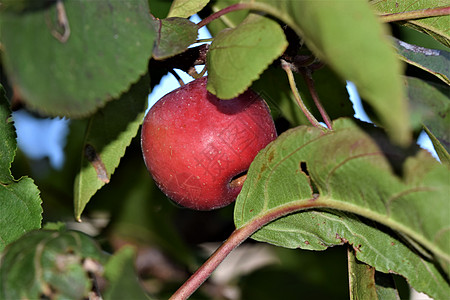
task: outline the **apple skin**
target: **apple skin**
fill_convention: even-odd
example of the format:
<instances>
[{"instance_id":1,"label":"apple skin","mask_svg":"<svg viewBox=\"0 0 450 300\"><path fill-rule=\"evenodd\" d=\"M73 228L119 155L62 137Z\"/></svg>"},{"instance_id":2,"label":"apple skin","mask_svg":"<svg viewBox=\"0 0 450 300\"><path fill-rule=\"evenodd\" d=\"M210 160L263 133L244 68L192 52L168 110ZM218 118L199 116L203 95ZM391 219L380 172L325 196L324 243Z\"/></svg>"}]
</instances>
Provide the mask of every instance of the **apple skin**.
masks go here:
<instances>
[{"instance_id":1,"label":"apple skin","mask_svg":"<svg viewBox=\"0 0 450 300\"><path fill-rule=\"evenodd\" d=\"M235 200L241 189L241 185L229 184L234 177L246 171L258 152L277 137L275 126L268 107L264 100L250 89L232 100L221 100L206 90L207 77L203 77L187 84L162 97L149 111L144 120L141 136L141 143L145 164L159 188L171 199L181 206L197 210L210 210L227 206Z\"/></svg>"}]
</instances>

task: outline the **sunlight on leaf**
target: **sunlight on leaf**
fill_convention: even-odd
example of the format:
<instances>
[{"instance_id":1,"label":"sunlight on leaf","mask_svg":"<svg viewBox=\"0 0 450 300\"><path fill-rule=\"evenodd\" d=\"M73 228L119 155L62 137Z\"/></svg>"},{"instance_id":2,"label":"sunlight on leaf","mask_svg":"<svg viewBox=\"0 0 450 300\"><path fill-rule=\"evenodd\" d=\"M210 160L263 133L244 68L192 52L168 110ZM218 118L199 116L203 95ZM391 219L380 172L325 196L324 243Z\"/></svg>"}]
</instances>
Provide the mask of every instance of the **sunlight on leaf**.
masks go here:
<instances>
[{"instance_id":1,"label":"sunlight on leaf","mask_svg":"<svg viewBox=\"0 0 450 300\"><path fill-rule=\"evenodd\" d=\"M395 40L396 46L399 54L402 59L408 63L417 67L434 75L440 79L448 85L450 85L450 70L448 66L450 65L450 52L442 50L429 49L406 43L400 40Z\"/></svg>"},{"instance_id":2,"label":"sunlight on leaf","mask_svg":"<svg viewBox=\"0 0 450 300\"><path fill-rule=\"evenodd\" d=\"M208 4L209 0L174 0L171 5L169 13L167 17L174 17L187 18L197 13L198 12Z\"/></svg>"},{"instance_id":3,"label":"sunlight on leaf","mask_svg":"<svg viewBox=\"0 0 450 300\"><path fill-rule=\"evenodd\" d=\"M208 91L214 94L221 99L230 99L235 97L245 91L274 60L282 54L288 45L281 27L271 19L255 15L251 15L237 27L233 29L227 29L219 33L212 43L207 57L208 71Z\"/></svg>"},{"instance_id":4,"label":"sunlight on leaf","mask_svg":"<svg viewBox=\"0 0 450 300\"><path fill-rule=\"evenodd\" d=\"M383 272L394 272L405 276L416 290L442 296L449 292L450 288L432 261L418 254L409 243L379 224L383 224L413 239L439 258L443 268L447 273L450 260L450 233L449 229L450 211L448 178L450 171L438 163L425 150L405 160L400 153L376 132L369 136L350 120L340 119L334 122L334 132L325 133L315 128L303 126L287 131L262 151L251 165L246 182L237 200L235 208L235 222L238 229L259 216L288 207L303 209L310 207L323 207L327 209L292 214L270 223L254 234L252 238L284 247L323 250L330 246L348 243L355 249L357 258ZM375 221L376 223L339 211L347 211ZM400 177L394 174L394 170L404 175ZM312 196L317 191L319 196Z\"/></svg>"},{"instance_id":5,"label":"sunlight on leaf","mask_svg":"<svg viewBox=\"0 0 450 300\"><path fill-rule=\"evenodd\" d=\"M109 182L111 175L113 174L131 141L136 135L144 117L144 113L147 105L147 98L149 91L149 76L144 76L138 83L132 86L130 90L119 99L111 102L103 109L97 113L91 118L86 133L81 165L81 169L75 180L74 193L75 218L79 220L86 205L97 190Z\"/></svg>"}]
</instances>

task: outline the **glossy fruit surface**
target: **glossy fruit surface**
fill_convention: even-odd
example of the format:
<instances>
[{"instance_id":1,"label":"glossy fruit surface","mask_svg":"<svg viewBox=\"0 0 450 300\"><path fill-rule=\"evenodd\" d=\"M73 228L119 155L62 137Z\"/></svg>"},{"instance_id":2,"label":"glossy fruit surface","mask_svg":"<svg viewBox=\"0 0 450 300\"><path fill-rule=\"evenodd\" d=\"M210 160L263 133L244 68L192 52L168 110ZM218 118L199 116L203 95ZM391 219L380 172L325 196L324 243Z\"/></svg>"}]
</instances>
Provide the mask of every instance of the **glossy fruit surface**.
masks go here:
<instances>
[{"instance_id":1,"label":"glossy fruit surface","mask_svg":"<svg viewBox=\"0 0 450 300\"><path fill-rule=\"evenodd\" d=\"M160 189L175 202L184 207L199 210L210 210L226 206L234 201L241 189L241 184L231 183L235 177L246 171L258 152L276 138L276 130L267 105L264 100L252 91L248 90L236 98L229 100L220 100L206 90L207 77L203 77L183 86L161 98L149 111L144 120L141 139L142 149L145 163Z\"/></svg>"}]
</instances>

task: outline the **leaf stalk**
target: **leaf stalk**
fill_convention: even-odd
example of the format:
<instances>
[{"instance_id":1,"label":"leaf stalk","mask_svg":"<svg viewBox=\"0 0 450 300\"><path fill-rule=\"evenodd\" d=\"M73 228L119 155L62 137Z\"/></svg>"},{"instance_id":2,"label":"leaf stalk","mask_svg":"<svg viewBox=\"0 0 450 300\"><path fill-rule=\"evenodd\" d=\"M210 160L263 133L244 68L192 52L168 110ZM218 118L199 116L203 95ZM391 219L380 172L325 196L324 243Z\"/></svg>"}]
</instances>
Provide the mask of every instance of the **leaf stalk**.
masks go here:
<instances>
[{"instance_id":1,"label":"leaf stalk","mask_svg":"<svg viewBox=\"0 0 450 300\"><path fill-rule=\"evenodd\" d=\"M442 7L430 8L426 9L410 11L380 15L381 20L386 23L391 22L406 21L410 20L441 16L450 15L450 6L444 6Z\"/></svg>"},{"instance_id":2,"label":"leaf stalk","mask_svg":"<svg viewBox=\"0 0 450 300\"><path fill-rule=\"evenodd\" d=\"M282 59L281 61L281 65L282 67L285 71L288 77L289 83L295 99L300 108L305 115L306 117L313 126L319 128L319 129L323 129L323 127L311 113L306 106L301 98L296 85L294 76L289 63Z\"/></svg>"}]
</instances>

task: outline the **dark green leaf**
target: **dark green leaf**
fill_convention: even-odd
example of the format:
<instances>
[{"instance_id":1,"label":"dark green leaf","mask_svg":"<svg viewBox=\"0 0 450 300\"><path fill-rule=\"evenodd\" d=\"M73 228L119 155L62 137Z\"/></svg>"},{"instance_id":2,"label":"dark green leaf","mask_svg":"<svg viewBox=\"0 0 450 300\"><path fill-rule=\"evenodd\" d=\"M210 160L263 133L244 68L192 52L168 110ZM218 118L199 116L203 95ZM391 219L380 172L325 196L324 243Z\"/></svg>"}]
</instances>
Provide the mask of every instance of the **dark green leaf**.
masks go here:
<instances>
[{"instance_id":1,"label":"dark green leaf","mask_svg":"<svg viewBox=\"0 0 450 300\"><path fill-rule=\"evenodd\" d=\"M92 196L104 185L109 182L111 176L114 172L132 139L137 134L139 127L143 120L145 109L147 105L147 99L149 91L149 77L145 76L119 99L111 102L103 109L95 114L91 119L86 134L81 169L75 180L74 194L75 214L76 219L80 219L81 213Z\"/></svg>"},{"instance_id":2,"label":"dark green leaf","mask_svg":"<svg viewBox=\"0 0 450 300\"><path fill-rule=\"evenodd\" d=\"M73 117L80 117L92 113L111 99L116 98L141 76L146 72L156 34L152 18L149 13L147 0L107 1L95 1L81 0L62 2L67 16L67 21L70 27L70 35L66 43L52 35L59 29L55 4L44 10L19 14L4 12L0 15L0 26L2 30L2 40L3 58L9 81L16 86L22 97L29 106L49 115L63 115Z\"/></svg>"},{"instance_id":3,"label":"dark green leaf","mask_svg":"<svg viewBox=\"0 0 450 300\"><path fill-rule=\"evenodd\" d=\"M424 18L409 20L403 24L407 26L423 32L429 34L444 45L450 48L450 29L449 24L450 20L450 16L439 16L437 17ZM421 1L413 0L404 0L400 1L392 0L371 0L370 2L379 13L387 13L387 14L404 12L431 8L448 6L449 2L446 0L425 0Z\"/></svg>"},{"instance_id":4,"label":"dark green leaf","mask_svg":"<svg viewBox=\"0 0 450 300\"><path fill-rule=\"evenodd\" d=\"M439 50L429 49L406 43L400 40L395 40L398 52L402 59L408 63L415 66L420 68L434 75L449 85L450 85L450 52Z\"/></svg>"},{"instance_id":5,"label":"dark green leaf","mask_svg":"<svg viewBox=\"0 0 450 300\"><path fill-rule=\"evenodd\" d=\"M410 106L412 123L417 127L426 126L439 141L448 153L450 149L450 91L448 86L440 85L428 82L416 78L408 77L404 79L407 87Z\"/></svg>"},{"instance_id":6,"label":"dark green leaf","mask_svg":"<svg viewBox=\"0 0 450 300\"><path fill-rule=\"evenodd\" d=\"M168 16L169 17L174 17L187 18L197 13L198 12L208 4L209 0L174 0L172 3Z\"/></svg>"},{"instance_id":7,"label":"dark green leaf","mask_svg":"<svg viewBox=\"0 0 450 300\"><path fill-rule=\"evenodd\" d=\"M158 34L155 46L153 50L153 56L155 59L162 60L183 52L192 44L196 42L198 33L198 29L197 25L186 19L180 18L169 18L155 21L159 27Z\"/></svg>"},{"instance_id":8,"label":"dark green leaf","mask_svg":"<svg viewBox=\"0 0 450 300\"><path fill-rule=\"evenodd\" d=\"M440 299L450 292L450 288L433 260L422 256L408 243L376 224L347 213L328 210L333 209L355 213L383 224L410 237L436 256L445 272L449 272L450 252L450 233L447 229L450 218L450 204L448 200L448 181L450 171L438 163L424 149L414 157L407 158L399 171L403 174L402 178L395 175L385 154L399 162L401 155L387 147L386 141L381 139L377 142L348 120L334 121L334 131L326 133L317 128L299 127L282 134L277 140L261 151L250 167L246 181L235 205L235 221L237 228L263 216L284 210L292 211L306 209L310 207L327 207L325 211L311 211L288 215L267 225L253 235L255 239L286 247L322 250L334 245L349 243L355 247L357 258L383 272L394 272L406 277L416 290L424 291ZM314 191L318 192L319 196L313 196Z\"/></svg>"},{"instance_id":9,"label":"dark green leaf","mask_svg":"<svg viewBox=\"0 0 450 300\"><path fill-rule=\"evenodd\" d=\"M274 60L282 54L288 45L281 27L274 21L265 17L255 15L251 15L234 29L226 29L219 33L211 44L207 57L208 71L208 90L217 96L222 99L230 99L236 97L247 89Z\"/></svg>"},{"instance_id":10,"label":"dark green leaf","mask_svg":"<svg viewBox=\"0 0 450 300\"><path fill-rule=\"evenodd\" d=\"M81 233L73 231L55 231L42 230L31 232L9 246L6 250L2 258L0 271L2 275L0 279L0 299L39 299L43 297L50 299L62 298L75 299L87 298L89 292L92 288L92 282L88 273L96 271L91 268L106 259L105 255L91 238ZM92 262L91 267L87 268L86 261Z\"/></svg>"},{"instance_id":11,"label":"dark green leaf","mask_svg":"<svg viewBox=\"0 0 450 300\"><path fill-rule=\"evenodd\" d=\"M105 299L130 299L137 300L142 299L146 300L151 299L146 294L140 285L134 266L135 256L136 254L134 249L129 246L125 246L116 253L110 258L105 266L105 277L109 282L108 288L104 295Z\"/></svg>"}]
</instances>

